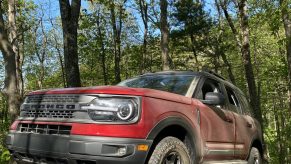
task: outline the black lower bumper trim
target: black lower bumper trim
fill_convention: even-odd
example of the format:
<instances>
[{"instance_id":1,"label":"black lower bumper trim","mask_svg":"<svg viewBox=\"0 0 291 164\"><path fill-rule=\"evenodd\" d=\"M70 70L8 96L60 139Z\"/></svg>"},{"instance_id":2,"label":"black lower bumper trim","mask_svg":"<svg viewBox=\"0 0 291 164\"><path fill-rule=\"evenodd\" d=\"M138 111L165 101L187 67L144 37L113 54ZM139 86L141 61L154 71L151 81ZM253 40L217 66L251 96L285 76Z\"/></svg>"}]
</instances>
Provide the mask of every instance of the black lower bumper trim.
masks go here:
<instances>
[{"instance_id":1,"label":"black lower bumper trim","mask_svg":"<svg viewBox=\"0 0 291 164\"><path fill-rule=\"evenodd\" d=\"M81 164L116 164L114 163L123 164L140 164L145 163L146 157L149 151L139 151L136 149L138 144L144 144L150 147L152 143L152 140L139 139L121 138L104 137L88 136L80 136L74 135L68 136L48 135L25 133L15 133L17 132L8 134L6 142L8 148L11 152L16 160L23 161L29 163L48 163Z\"/></svg>"}]
</instances>

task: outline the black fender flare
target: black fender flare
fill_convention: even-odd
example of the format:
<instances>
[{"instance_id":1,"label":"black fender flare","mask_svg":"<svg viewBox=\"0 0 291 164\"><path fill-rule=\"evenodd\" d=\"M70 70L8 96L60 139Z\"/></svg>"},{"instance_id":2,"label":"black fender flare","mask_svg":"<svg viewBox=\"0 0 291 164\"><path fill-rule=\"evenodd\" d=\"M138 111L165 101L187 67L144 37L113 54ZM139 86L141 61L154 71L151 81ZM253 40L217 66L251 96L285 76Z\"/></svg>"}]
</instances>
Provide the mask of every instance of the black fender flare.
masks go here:
<instances>
[{"instance_id":1,"label":"black fender flare","mask_svg":"<svg viewBox=\"0 0 291 164\"><path fill-rule=\"evenodd\" d=\"M265 152L264 144L262 139L258 133L256 133L252 138L251 142L250 143L249 150L247 155L247 159L249 157L251 148L253 147L251 146L254 146L255 141L259 141L261 147L259 148L258 148L260 152L262 157L264 156L264 150Z\"/></svg>"},{"instance_id":2,"label":"black fender flare","mask_svg":"<svg viewBox=\"0 0 291 164\"><path fill-rule=\"evenodd\" d=\"M195 154L195 163L199 163L201 159L203 151L202 150L202 141L200 135L197 128L200 126L194 127L185 119L177 116L171 116L166 118L165 118L158 122L150 132L147 137L148 138L146 139L153 140L159 135L162 130L170 126L174 126L177 125L183 127L186 131L189 136L191 143L194 148Z\"/></svg>"}]
</instances>

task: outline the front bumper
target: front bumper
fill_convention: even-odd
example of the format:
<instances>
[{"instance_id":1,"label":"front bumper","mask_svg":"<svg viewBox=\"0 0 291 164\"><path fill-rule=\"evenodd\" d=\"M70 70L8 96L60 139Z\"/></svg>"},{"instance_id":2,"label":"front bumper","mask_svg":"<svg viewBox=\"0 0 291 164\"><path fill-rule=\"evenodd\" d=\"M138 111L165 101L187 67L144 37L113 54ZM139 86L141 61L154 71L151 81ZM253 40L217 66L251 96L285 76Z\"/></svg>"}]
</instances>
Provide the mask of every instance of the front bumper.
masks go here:
<instances>
[{"instance_id":1,"label":"front bumper","mask_svg":"<svg viewBox=\"0 0 291 164\"><path fill-rule=\"evenodd\" d=\"M67 136L51 135L47 135L28 133L11 132L7 137L6 142L8 148L15 159L16 160L27 163L53 163L76 164L124 164L140 164L145 163L148 152L153 140L137 139L121 138L86 136L73 135ZM141 151L137 150L137 145L148 145L148 149Z\"/></svg>"}]
</instances>

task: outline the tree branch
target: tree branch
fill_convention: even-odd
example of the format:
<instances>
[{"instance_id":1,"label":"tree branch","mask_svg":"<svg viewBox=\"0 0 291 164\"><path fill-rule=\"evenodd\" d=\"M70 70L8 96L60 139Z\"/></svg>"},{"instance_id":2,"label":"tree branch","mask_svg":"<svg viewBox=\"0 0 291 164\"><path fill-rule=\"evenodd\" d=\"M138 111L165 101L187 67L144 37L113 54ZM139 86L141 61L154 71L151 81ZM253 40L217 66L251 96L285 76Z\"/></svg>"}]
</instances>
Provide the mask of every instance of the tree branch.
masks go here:
<instances>
[{"instance_id":1,"label":"tree branch","mask_svg":"<svg viewBox=\"0 0 291 164\"><path fill-rule=\"evenodd\" d=\"M242 44L241 43L238 31L236 29L232 20L232 19L227 10L227 4L226 0L218 0L220 1L220 5L226 18L229 25L233 34L234 34L238 47L241 47Z\"/></svg>"}]
</instances>

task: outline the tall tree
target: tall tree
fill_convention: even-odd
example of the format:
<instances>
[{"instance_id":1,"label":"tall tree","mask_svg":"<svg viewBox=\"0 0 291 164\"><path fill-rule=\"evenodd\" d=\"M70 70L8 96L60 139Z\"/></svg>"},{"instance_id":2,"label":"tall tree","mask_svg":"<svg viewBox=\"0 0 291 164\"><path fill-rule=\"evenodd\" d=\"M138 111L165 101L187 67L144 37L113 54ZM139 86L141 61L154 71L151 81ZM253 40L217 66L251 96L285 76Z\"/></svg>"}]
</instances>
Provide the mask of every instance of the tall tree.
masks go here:
<instances>
[{"instance_id":1,"label":"tall tree","mask_svg":"<svg viewBox=\"0 0 291 164\"><path fill-rule=\"evenodd\" d=\"M262 116L260 108L259 94L258 93L254 75L253 68L251 60L250 48L250 44L249 37L250 39L249 32L248 18L247 11L247 0L240 0L240 2L238 2L238 6L240 23L240 27L242 35L241 51L245 70L245 75L247 80L250 98L250 102L252 106L255 110L255 116L261 123L262 121Z\"/></svg>"},{"instance_id":2,"label":"tall tree","mask_svg":"<svg viewBox=\"0 0 291 164\"><path fill-rule=\"evenodd\" d=\"M18 39L17 37L18 50L16 54L16 73L18 81L18 85L20 97L22 99L24 96L24 85L23 72L22 68L24 59L24 43L25 45L24 37L24 33L25 31L24 26L22 21L19 25L18 29ZM20 16L21 15L23 14L21 8L19 11ZM25 2L23 2L24 4L24 11L25 9Z\"/></svg>"},{"instance_id":3,"label":"tall tree","mask_svg":"<svg viewBox=\"0 0 291 164\"><path fill-rule=\"evenodd\" d=\"M227 7L227 3L229 3L225 0L220 0L222 9L230 27L235 38L239 49L240 49L242 57L245 72L245 76L247 81L250 100L251 105L254 110L255 117L262 123L262 115L260 105L260 100L255 80L252 63L251 60L249 36L249 28L247 10L247 0L235 0L234 3L238 10L238 16L240 24L241 36L239 36L239 33L234 24L231 17L228 12Z\"/></svg>"},{"instance_id":4,"label":"tall tree","mask_svg":"<svg viewBox=\"0 0 291 164\"><path fill-rule=\"evenodd\" d=\"M181 0L175 3L176 11L173 15L177 20L176 26L177 25L178 26L177 30L174 31L178 37L185 35L190 38L190 48L193 54L195 61L195 66L199 71L199 66L200 64L198 60L198 55L199 51L201 51L205 49L206 43L205 44L207 37L204 36L207 36L212 26L212 22L207 13L203 10L204 4L198 1L194 2L193 0Z\"/></svg>"},{"instance_id":5,"label":"tall tree","mask_svg":"<svg viewBox=\"0 0 291 164\"><path fill-rule=\"evenodd\" d=\"M47 34L45 31L43 23L43 16L45 15L42 15L40 19L40 24L35 29L35 35L34 40L35 44L34 45L35 53L39 63L39 70L37 76L38 77L37 81L39 89L43 89L43 83L45 79L45 60L47 59L48 39ZM42 37L40 43L38 43L38 39L37 32L40 27L41 34L40 32L40 34Z\"/></svg>"},{"instance_id":6,"label":"tall tree","mask_svg":"<svg viewBox=\"0 0 291 164\"><path fill-rule=\"evenodd\" d=\"M50 21L50 22L53 28L52 31L52 43L53 47L57 50L56 51L60 65L61 71L62 80L63 84L63 87L66 87L67 83L66 82L65 72L64 68L63 55L62 48L61 48L62 46L59 40L59 37L57 33L58 29L57 28L57 24L54 24L51 18Z\"/></svg>"},{"instance_id":7,"label":"tall tree","mask_svg":"<svg viewBox=\"0 0 291 164\"><path fill-rule=\"evenodd\" d=\"M78 54L77 35L78 23L80 12L81 0L71 0L71 4L69 0L59 0L61 16L63 32L64 50L64 61L66 76L67 87L80 87L81 85L80 75L78 61Z\"/></svg>"},{"instance_id":8,"label":"tall tree","mask_svg":"<svg viewBox=\"0 0 291 164\"><path fill-rule=\"evenodd\" d=\"M170 60L169 51L169 26L167 18L168 16L168 4L167 0L160 0L160 22L161 40L160 45L162 53L162 70L169 70L170 68L170 64L171 64Z\"/></svg>"},{"instance_id":9,"label":"tall tree","mask_svg":"<svg viewBox=\"0 0 291 164\"><path fill-rule=\"evenodd\" d=\"M223 39L225 39L221 36L223 36L224 29L222 17L221 8L218 2L218 0L215 0L215 6L217 10L218 16L218 29L219 31L214 44L215 50L216 55L217 55L221 56L222 60L223 60L224 64L227 68L228 76L230 81L235 85L236 85L235 78L233 72L231 63L228 60L226 56L225 51L226 47L229 47L229 45L224 45L223 43Z\"/></svg>"},{"instance_id":10,"label":"tall tree","mask_svg":"<svg viewBox=\"0 0 291 164\"><path fill-rule=\"evenodd\" d=\"M122 17L123 19L124 13L124 4L125 4L127 0L122 0L124 1L117 5L116 5L114 0L111 0L109 4L111 19L111 23L113 32L114 48L114 61L115 79L115 83L119 83L121 80L120 73L120 69L121 51L121 37L123 22ZM117 7L117 12L116 10ZM119 14L116 14L117 13Z\"/></svg>"},{"instance_id":11,"label":"tall tree","mask_svg":"<svg viewBox=\"0 0 291 164\"><path fill-rule=\"evenodd\" d=\"M20 99L18 83L17 77L16 66L16 54L18 50L17 41L17 37L16 14L16 5L15 0L8 0L8 23L5 23L4 16L3 5L3 1L0 1L0 48L3 55L4 60L5 72L5 76L3 93L7 97L8 103L9 113L13 121L16 117L18 113L20 105Z\"/></svg>"},{"instance_id":12,"label":"tall tree","mask_svg":"<svg viewBox=\"0 0 291 164\"><path fill-rule=\"evenodd\" d=\"M288 0L280 0L279 3L280 3L280 7L281 11L282 19L284 25L286 40L286 53L287 57L288 73L288 93L289 109L290 113L291 111L291 18L290 1Z\"/></svg>"},{"instance_id":13,"label":"tall tree","mask_svg":"<svg viewBox=\"0 0 291 164\"><path fill-rule=\"evenodd\" d=\"M145 67L146 67L147 55L147 48L148 42L147 44L148 36L148 18L148 2L147 4L146 0L138 0L139 9L141 14L142 21L144 26L143 43L141 57L142 61L141 59L140 72L141 74L144 73Z\"/></svg>"},{"instance_id":14,"label":"tall tree","mask_svg":"<svg viewBox=\"0 0 291 164\"><path fill-rule=\"evenodd\" d=\"M102 19L101 18L101 10L99 9L97 9L96 14L97 18L96 16L96 23L98 36L99 42L98 41L100 48L101 59L102 69L104 85L107 85L108 84L108 80L106 66L106 56L105 43L104 43L105 41L103 32L101 24Z\"/></svg>"}]
</instances>

